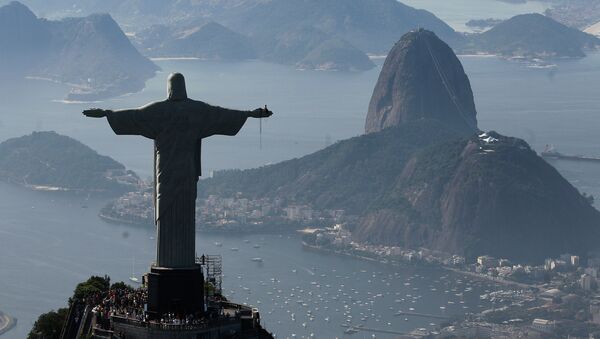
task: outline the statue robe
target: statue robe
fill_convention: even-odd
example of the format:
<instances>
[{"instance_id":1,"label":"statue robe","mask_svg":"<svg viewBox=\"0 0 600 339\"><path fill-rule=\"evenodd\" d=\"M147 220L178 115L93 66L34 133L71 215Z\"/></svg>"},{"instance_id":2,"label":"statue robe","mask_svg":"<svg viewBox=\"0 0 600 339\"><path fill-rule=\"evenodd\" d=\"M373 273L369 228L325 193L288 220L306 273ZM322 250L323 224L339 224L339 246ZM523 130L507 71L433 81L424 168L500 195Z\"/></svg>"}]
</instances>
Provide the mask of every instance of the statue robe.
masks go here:
<instances>
[{"instance_id":1,"label":"statue robe","mask_svg":"<svg viewBox=\"0 0 600 339\"><path fill-rule=\"evenodd\" d=\"M237 111L209 105L199 101L186 99L182 100L167 100L150 104L138 109L122 110L108 113L107 118L110 126L117 135L140 135L154 140L155 184L155 222L157 226L157 259L155 265L159 267L172 268L192 267L195 263L195 205L198 178L201 174L201 140L212 135L236 135L244 124L248 116L248 111Z\"/></svg>"}]
</instances>

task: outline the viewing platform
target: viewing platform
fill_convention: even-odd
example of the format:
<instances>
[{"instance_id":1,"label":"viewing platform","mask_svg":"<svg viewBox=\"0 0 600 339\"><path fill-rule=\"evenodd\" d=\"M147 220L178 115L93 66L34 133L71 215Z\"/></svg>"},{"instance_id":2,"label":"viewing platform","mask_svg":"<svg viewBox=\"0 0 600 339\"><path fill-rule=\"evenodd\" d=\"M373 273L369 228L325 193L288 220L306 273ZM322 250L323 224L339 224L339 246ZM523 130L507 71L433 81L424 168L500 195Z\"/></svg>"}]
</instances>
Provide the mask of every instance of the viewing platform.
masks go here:
<instances>
[{"instance_id":1,"label":"viewing platform","mask_svg":"<svg viewBox=\"0 0 600 339\"><path fill-rule=\"evenodd\" d=\"M212 314L205 318L195 319L162 321L145 321L118 314L111 316L110 321L111 325L109 330L94 326L92 333L93 338L171 338L229 338L272 338L270 334L261 328L258 310L243 305L224 303L219 307L220 314Z\"/></svg>"},{"instance_id":2,"label":"viewing platform","mask_svg":"<svg viewBox=\"0 0 600 339\"><path fill-rule=\"evenodd\" d=\"M121 286L92 296L88 296L85 300L74 300L69 310L65 324L61 334L61 339L96 338L108 339L177 338L189 339L204 338L208 339L227 338L273 338L271 334L261 327L259 310L249 306L228 302L218 295L207 296L206 310L192 314L180 313L173 313L163 314L157 318L147 312L148 294L145 287L134 289L125 286Z\"/></svg>"}]
</instances>

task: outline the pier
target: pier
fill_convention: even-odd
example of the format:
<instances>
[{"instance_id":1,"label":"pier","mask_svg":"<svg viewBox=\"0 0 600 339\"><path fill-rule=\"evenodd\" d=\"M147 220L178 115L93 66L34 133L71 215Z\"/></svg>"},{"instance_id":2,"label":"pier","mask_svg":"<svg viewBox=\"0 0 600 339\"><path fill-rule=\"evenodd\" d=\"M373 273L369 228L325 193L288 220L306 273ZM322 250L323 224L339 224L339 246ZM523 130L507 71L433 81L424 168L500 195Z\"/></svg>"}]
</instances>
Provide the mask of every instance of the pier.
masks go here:
<instances>
[{"instance_id":1,"label":"pier","mask_svg":"<svg viewBox=\"0 0 600 339\"><path fill-rule=\"evenodd\" d=\"M395 314L395 316L407 316L418 317L434 319L445 320L451 319L450 318L446 316L430 314L414 312L408 312L400 311Z\"/></svg>"},{"instance_id":2,"label":"pier","mask_svg":"<svg viewBox=\"0 0 600 339\"><path fill-rule=\"evenodd\" d=\"M379 333L390 334L404 336L408 335L406 334L408 333L391 330L380 329L365 327L361 325L360 326L356 326L344 324L341 325L342 328L346 328L347 330L360 331Z\"/></svg>"}]
</instances>

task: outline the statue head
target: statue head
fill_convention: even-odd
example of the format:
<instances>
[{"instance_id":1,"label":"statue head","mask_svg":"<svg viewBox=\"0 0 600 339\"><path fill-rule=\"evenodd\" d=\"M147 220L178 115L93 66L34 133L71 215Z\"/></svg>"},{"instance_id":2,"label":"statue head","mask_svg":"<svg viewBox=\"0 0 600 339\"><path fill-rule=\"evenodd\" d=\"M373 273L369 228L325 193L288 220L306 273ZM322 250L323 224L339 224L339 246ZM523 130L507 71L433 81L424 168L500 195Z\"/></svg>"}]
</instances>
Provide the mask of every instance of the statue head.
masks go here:
<instances>
[{"instance_id":1,"label":"statue head","mask_svg":"<svg viewBox=\"0 0 600 339\"><path fill-rule=\"evenodd\" d=\"M180 73L171 73L168 79L168 99L175 101L183 100L187 99L187 95L184 76Z\"/></svg>"}]
</instances>

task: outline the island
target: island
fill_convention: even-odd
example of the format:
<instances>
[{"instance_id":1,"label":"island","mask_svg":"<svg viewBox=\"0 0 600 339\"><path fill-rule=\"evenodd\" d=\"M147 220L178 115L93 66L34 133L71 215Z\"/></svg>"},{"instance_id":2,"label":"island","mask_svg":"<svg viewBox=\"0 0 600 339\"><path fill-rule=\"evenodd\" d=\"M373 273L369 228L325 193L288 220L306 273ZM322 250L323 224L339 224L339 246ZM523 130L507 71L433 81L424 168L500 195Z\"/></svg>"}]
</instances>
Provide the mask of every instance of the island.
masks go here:
<instances>
[{"instance_id":1,"label":"island","mask_svg":"<svg viewBox=\"0 0 600 339\"><path fill-rule=\"evenodd\" d=\"M523 14L511 18L497 24L492 28L482 33L469 35L464 45L457 50L461 53L466 54L484 53L497 55L507 58L526 58L530 59L537 58L580 58L585 56L587 51L597 50L600 46L600 39L594 36L567 26L541 14Z\"/></svg>"},{"instance_id":2,"label":"island","mask_svg":"<svg viewBox=\"0 0 600 339\"><path fill-rule=\"evenodd\" d=\"M138 190L142 182L134 172L126 169L124 165L109 157L101 155L75 139L52 132L34 132L30 135L9 139L0 144L0 180L12 183L35 190L106 194L121 194L128 191Z\"/></svg>"}]
</instances>

